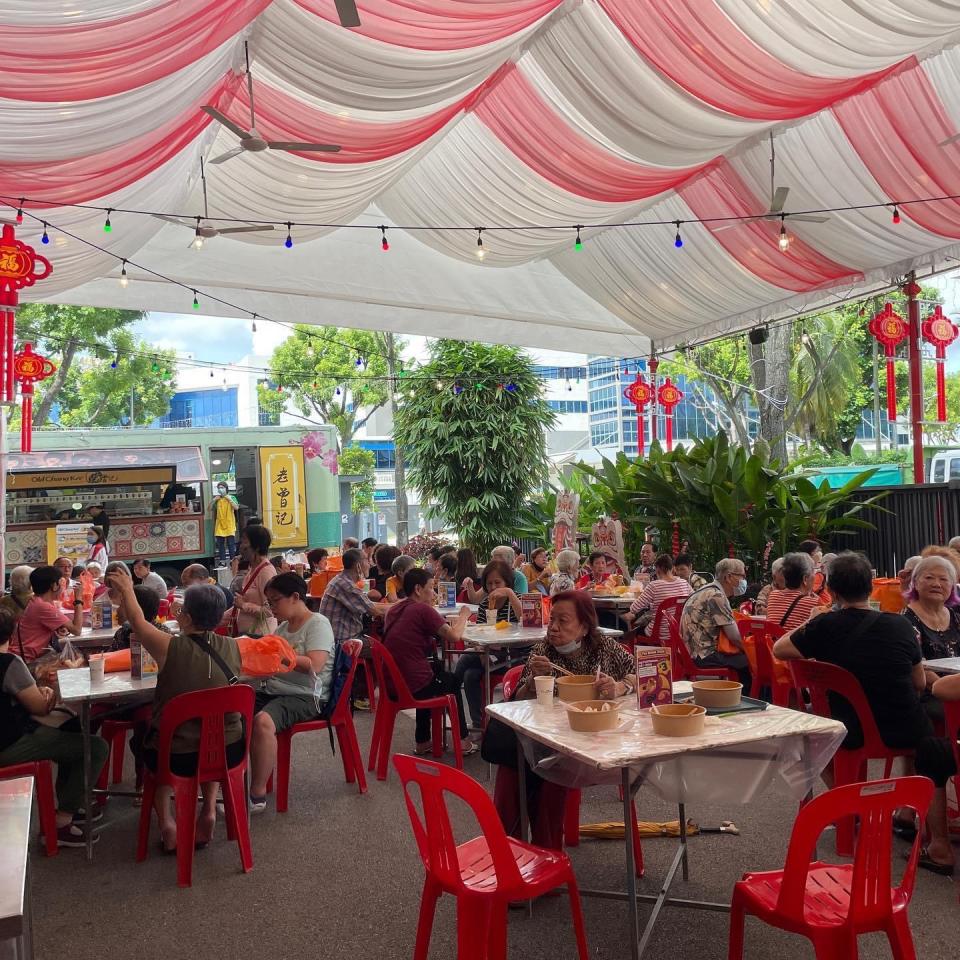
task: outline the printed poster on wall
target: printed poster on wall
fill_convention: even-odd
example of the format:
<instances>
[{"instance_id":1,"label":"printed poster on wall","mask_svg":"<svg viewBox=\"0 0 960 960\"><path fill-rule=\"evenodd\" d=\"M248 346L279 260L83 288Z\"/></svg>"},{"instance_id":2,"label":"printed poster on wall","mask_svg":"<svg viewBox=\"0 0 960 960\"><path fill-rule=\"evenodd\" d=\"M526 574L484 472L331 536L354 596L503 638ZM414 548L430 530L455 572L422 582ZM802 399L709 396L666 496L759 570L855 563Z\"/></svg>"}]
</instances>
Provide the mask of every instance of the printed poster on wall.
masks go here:
<instances>
[{"instance_id":1,"label":"printed poster on wall","mask_svg":"<svg viewBox=\"0 0 960 960\"><path fill-rule=\"evenodd\" d=\"M271 531L272 539L271 551L307 546L307 506L306 502L304 456L303 449L297 446L277 446L259 448L261 483L262 515L265 526Z\"/></svg>"},{"instance_id":2,"label":"printed poster on wall","mask_svg":"<svg viewBox=\"0 0 960 960\"><path fill-rule=\"evenodd\" d=\"M57 524L47 529L47 562L52 565L59 556L69 557L75 565L84 563L88 556L90 547L86 539L87 535L91 528L91 522L84 523L69 523Z\"/></svg>"}]
</instances>

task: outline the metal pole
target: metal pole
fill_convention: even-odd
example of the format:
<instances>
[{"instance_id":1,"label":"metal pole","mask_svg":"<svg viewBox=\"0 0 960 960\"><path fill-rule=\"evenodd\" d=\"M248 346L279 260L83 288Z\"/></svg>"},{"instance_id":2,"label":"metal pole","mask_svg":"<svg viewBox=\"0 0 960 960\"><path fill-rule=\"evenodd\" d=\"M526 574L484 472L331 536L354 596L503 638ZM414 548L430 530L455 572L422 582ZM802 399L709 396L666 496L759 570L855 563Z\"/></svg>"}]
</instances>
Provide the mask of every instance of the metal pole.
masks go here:
<instances>
[{"instance_id":1,"label":"metal pole","mask_svg":"<svg viewBox=\"0 0 960 960\"><path fill-rule=\"evenodd\" d=\"M130 391L130 428L132 429L134 426L134 392L135 388L132 383Z\"/></svg>"},{"instance_id":2,"label":"metal pole","mask_svg":"<svg viewBox=\"0 0 960 960\"><path fill-rule=\"evenodd\" d=\"M908 303L909 334L908 344L910 394L910 414L913 444L914 484L924 483L923 411L922 370L922 356L920 340L920 327L919 304L917 298L921 288L916 284L915 272L911 272L904 287Z\"/></svg>"},{"instance_id":3,"label":"metal pole","mask_svg":"<svg viewBox=\"0 0 960 960\"><path fill-rule=\"evenodd\" d=\"M879 342L873 337L872 358L873 382L873 422L875 437L875 449L878 456L882 450L882 441L880 411L879 380L878 376L879 352Z\"/></svg>"}]
</instances>

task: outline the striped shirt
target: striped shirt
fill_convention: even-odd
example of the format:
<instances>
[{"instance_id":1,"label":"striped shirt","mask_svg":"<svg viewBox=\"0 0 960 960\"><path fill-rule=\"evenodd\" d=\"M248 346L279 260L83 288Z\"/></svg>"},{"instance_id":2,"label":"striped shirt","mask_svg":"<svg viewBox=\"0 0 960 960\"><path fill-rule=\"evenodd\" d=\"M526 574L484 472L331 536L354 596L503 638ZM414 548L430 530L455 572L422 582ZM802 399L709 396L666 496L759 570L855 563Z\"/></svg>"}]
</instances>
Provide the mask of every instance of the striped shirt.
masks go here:
<instances>
[{"instance_id":1,"label":"striped shirt","mask_svg":"<svg viewBox=\"0 0 960 960\"><path fill-rule=\"evenodd\" d=\"M675 577L671 580L660 579L650 582L644 589L631 606L630 612L636 614L648 609L654 615L646 629L646 636L652 636L653 620L660 605L667 600L677 598L686 598L693 592L689 583L681 577ZM669 624L665 621L660 624L660 635L657 639L664 641L669 640Z\"/></svg>"},{"instance_id":2,"label":"striped shirt","mask_svg":"<svg viewBox=\"0 0 960 960\"><path fill-rule=\"evenodd\" d=\"M789 589L779 590L773 589L768 596L766 606L766 617L769 622L789 630L793 629L807 622L813 609L821 603L816 594L803 592L799 589Z\"/></svg>"}]
</instances>

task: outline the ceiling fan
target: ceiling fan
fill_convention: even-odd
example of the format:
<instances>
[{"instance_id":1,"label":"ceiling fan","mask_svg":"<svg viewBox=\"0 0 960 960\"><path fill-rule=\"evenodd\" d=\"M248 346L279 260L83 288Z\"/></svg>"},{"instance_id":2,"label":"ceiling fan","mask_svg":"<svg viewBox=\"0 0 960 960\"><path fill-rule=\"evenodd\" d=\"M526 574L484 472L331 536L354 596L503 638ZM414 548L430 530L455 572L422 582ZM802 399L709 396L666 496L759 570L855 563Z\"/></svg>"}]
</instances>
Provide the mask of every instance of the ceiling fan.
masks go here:
<instances>
[{"instance_id":1,"label":"ceiling fan","mask_svg":"<svg viewBox=\"0 0 960 960\"><path fill-rule=\"evenodd\" d=\"M937 146L945 146L951 144L960 140L960 133L957 133L946 138L938 142Z\"/></svg>"},{"instance_id":2,"label":"ceiling fan","mask_svg":"<svg viewBox=\"0 0 960 960\"><path fill-rule=\"evenodd\" d=\"M273 231L274 227L269 224L228 227L218 228L209 222L207 191L203 160L201 157L201 180L203 196L203 217L197 217L192 220L160 214L154 215L159 219L178 225L193 229L195 233L194 238L190 245L198 249L202 247L205 240L219 236L232 234Z\"/></svg>"},{"instance_id":3,"label":"ceiling fan","mask_svg":"<svg viewBox=\"0 0 960 960\"><path fill-rule=\"evenodd\" d=\"M770 132L770 206L766 212L755 217L730 222L714 228L715 232L732 228L754 220L766 220L779 221L785 216L783 212L790 188L785 186L776 187L775 152L773 133ZM807 215L791 215L789 215L790 222L797 221L819 223L827 222L828 218L823 216Z\"/></svg>"},{"instance_id":4,"label":"ceiling fan","mask_svg":"<svg viewBox=\"0 0 960 960\"><path fill-rule=\"evenodd\" d=\"M341 25L348 28L360 26L360 20L355 0L335 0L335 4Z\"/></svg>"},{"instance_id":5,"label":"ceiling fan","mask_svg":"<svg viewBox=\"0 0 960 960\"><path fill-rule=\"evenodd\" d=\"M246 76L250 106L250 128L245 130L215 107L206 104L201 109L236 135L239 139L239 145L211 160L212 165L222 163L245 152L261 152L268 149L289 152L339 152L341 147L336 145L306 142L268 141L258 134L255 124L255 110L253 80L250 68L248 42L245 43Z\"/></svg>"}]
</instances>

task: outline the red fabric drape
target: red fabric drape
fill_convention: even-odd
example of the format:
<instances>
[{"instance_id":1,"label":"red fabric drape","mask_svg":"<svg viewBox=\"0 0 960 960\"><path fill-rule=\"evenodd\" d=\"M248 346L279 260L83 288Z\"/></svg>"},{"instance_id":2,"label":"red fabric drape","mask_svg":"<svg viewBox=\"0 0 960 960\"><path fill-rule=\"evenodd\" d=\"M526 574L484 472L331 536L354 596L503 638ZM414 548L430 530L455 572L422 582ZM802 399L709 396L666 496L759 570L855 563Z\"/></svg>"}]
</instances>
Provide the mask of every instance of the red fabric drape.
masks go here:
<instances>
[{"instance_id":1,"label":"red fabric drape","mask_svg":"<svg viewBox=\"0 0 960 960\"><path fill-rule=\"evenodd\" d=\"M572 194L601 202L629 202L649 197L673 188L705 166L675 169L650 167L622 159L572 128L538 92L520 70L510 68L491 92L479 101L473 112L515 155L542 177Z\"/></svg>"},{"instance_id":2,"label":"red fabric drape","mask_svg":"<svg viewBox=\"0 0 960 960\"><path fill-rule=\"evenodd\" d=\"M59 27L25 27L0 24L0 97L34 102L75 101L106 97L130 90L169 75L204 56L241 31L270 4L271 0L169 0L153 8L124 18Z\"/></svg>"},{"instance_id":3,"label":"red fabric drape","mask_svg":"<svg viewBox=\"0 0 960 960\"><path fill-rule=\"evenodd\" d=\"M855 99L836 105L833 112L854 149L889 199L934 197L960 194L960 141L940 147L940 142L958 132L956 124L950 119L940 98L923 67L912 60L884 83ZM960 237L960 201L947 200L920 204L908 204L899 208L901 216L938 235L954 238Z\"/></svg>"},{"instance_id":4,"label":"red fabric drape","mask_svg":"<svg viewBox=\"0 0 960 960\"><path fill-rule=\"evenodd\" d=\"M781 252L778 246L780 222L752 221L729 226L721 223L706 224L705 227L733 258L757 277L777 287L796 292L811 290L845 279L852 280L861 275L857 271L829 259L795 236L787 252ZM726 217L754 215L765 210L766 204L754 195L740 176L725 160L719 160L710 171L679 187L677 192L698 218Z\"/></svg>"},{"instance_id":5,"label":"red fabric drape","mask_svg":"<svg viewBox=\"0 0 960 960\"><path fill-rule=\"evenodd\" d=\"M411 0L359 0L357 5L362 25L350 31L378 41L404 47L435 51L465 49L501 40L529 26L560 5L560 0ZM334 23L339 23L333 0L293 0L303 9Z\"/></svg>"},{"instance_id":6,"label":"red fabric drape","mask_svg":"<svg viewBox=\"0 0 960 960\"><path fill-rule=\"evenodd\" d=\"M714 0L596 0L642 56L683 89L703 101L739 117L766 120L781 120L809 115L841 99L868 88L895 67L853 78L830 78L807 75L784 64L757 46L727 17Z\"/></svg>"},{"instance_id":7,"label":"red fabric drape","mask_svg":"<svg viewBox=\"0 0 960 960\"><path fill-rule=\"evenodd\" d=\"M191 143L212 120L198 108L205 103L219 104L236 80L233 76L224 78L211 90L199 96L192 106L182 115L140 137L100 152L80 157L30 163L0 162L0 195L11 197L28 196L36 198L52 198L49 204L30 203L30 210L46 209L68 203L84 203L120 190L148 175L173 158Z\"/></svg>"}]
</instances>

